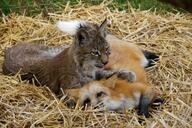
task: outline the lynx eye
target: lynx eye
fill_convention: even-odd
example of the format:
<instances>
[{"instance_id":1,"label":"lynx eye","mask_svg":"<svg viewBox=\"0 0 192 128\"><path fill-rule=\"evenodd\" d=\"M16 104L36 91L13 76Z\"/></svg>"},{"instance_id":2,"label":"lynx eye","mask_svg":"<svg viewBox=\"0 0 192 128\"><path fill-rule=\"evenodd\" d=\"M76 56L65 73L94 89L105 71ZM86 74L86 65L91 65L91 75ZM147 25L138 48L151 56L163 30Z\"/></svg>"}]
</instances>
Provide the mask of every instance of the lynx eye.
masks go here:
<instances>
[{"instance_id":1,"label":"lynx eye","mask_svg":"<svg viewBox=\"0 0 192 128\"><path fill-rule=\"evenodd\" d=\"M100 56L101 55L99 51L97 50L95 51L91 51L91 55L96 56Z\"/></svg>"},{"instance_id":2,"label":"lynx eye","mask_svg":"<svg viewBox=\"0 0 192 128\"><path fill-rule=\"evenodd\" d=\"M110 47L107 47L106 50L106 54L108 55L112 54L111 53Z\"/></svg>"},{"instance_id":3,"label":"lynx eye","mask_svg":"<svg viewBox=\"0 0 192 128\"><path fill-rule=\"evenodd\" d=\"M105 54L110 55L111 53L111 51L109 50L105 52L107 53Z\"/></svg>"},{"instance_id":4,"label":"lynx eye","mask_svg":"<svg viewBox=\"0 0 192 128\"><path fill-rule=\"evenodd\" d=\"M98 98L100 98L106 96L106 93L101 91L102 92L97 93L96 96Z\"/></svg>"}]
</instances>

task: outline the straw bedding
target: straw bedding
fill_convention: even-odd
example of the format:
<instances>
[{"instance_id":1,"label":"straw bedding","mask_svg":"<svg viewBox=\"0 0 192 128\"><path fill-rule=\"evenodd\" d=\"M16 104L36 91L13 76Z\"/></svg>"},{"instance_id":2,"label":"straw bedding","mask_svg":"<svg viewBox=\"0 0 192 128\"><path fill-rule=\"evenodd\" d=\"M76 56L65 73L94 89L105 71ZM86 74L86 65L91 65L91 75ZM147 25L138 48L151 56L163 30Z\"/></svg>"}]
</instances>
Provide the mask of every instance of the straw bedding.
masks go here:
<instances>
[{"instance_id":1,"label":"straw bedding","mask_svg":"<svg viewBox=\"0 0 192 128\"><path fill-rule=\"evenodd\" d=\"M66 5L61 12L50 13L46 16L38 15L32 18L22 15L11 14L11 15L2 17L0 24L0 64L2 64L4 52L5 49L23 41L26 42L40 43L48 45L64 45L72 42L71 37L59 31L55 26L55 22L62 19L66 20L75 19L88 20L93 22L100 23L106 16L111 23L108 30L124 40L139 45L140 47L160 54L160 60L155 67L147 70L148 79L155 87L161 91L162 95L166 98L166 102L160 109L153 111L152 118L144 119L145 121L143 125L139 124L137 114L134 110L118 113L114 112L102 111L98 109L93 109L81 110L80 108L70 109L65 106L63 102L64 97L58 100L47 87L37 87L34 85L29 84L25 81L21 81L18 75L12 77L3 75L1 70L0 73L0 127L12 127L16 128L25 127L156 127L172 127L176 128L185 127L192 127L192 41L192 14L174 14L170 13L162 14L156 14L155 12L134 10L131 7L127 12L115 10L112 11L103 4L96 6L85 7L85 6L81 4L73 7Z\"/></svg>"}]
</instances>

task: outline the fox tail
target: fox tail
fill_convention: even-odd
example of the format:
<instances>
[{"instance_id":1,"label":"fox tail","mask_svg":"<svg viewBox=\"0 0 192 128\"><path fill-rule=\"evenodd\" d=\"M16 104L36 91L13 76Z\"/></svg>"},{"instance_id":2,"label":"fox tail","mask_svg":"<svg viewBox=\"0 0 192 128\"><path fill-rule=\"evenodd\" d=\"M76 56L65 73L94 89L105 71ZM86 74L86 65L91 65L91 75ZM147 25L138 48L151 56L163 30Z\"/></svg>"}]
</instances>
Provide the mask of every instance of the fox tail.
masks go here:
<instances>
[{"instance_id":1,"label":"fox tail","mask_svg":"<svg viewBox=\"0 0 192 128\"><path fill-rule=\"evenodd\" d=\"M75 20L73 21L58 21L56 24L57 28L63 32L70 35L75 35L78 29L81 25L86 25L86 21Z\"/></svg>"}]
</instances>

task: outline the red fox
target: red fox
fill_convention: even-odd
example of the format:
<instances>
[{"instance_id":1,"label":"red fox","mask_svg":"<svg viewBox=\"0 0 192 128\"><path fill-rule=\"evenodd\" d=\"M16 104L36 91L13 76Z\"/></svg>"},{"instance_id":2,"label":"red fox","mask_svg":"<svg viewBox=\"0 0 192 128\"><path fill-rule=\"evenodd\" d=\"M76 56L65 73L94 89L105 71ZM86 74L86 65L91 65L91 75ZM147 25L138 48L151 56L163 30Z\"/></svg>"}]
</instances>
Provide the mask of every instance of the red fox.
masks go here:
<instances>
[{"instance_id":1,"label":"red fox","mask_svg":"<svg viewBox=\"0 0 192 128\"><path fill-rule=\"evenodd\" d=\"M129 109L138 108L140 114L145 115L143 116L148 117L150 116L149 112L149 108L152 103L154 102L158 95L158 93L152 86L148 86L143 83L139 82L136 82L130 83L125 80L121 80L117 78L117 74L110 77L110 78L98 81L94 81L78 89L68 89L67 88L66 93L76 101L79 101L79 105L91 104L91 105L95 106L99 103L103 103L102 104L106 109L111 110L118 110Z\"/></svg>"}]
</instances>

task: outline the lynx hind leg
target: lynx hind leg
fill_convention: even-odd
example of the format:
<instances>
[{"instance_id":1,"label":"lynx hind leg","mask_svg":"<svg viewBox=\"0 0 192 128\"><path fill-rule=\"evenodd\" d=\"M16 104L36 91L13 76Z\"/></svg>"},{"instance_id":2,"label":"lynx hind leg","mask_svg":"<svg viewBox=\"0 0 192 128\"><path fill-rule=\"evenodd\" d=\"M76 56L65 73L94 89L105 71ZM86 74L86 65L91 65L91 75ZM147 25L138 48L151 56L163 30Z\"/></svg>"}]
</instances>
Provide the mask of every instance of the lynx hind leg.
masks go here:
<instances>
[{"instance_id":1,"label":"lynx hind leg","mask_svg":"<svg viewBox=\"0 0 192 128\"><path fill-rule=\"evenodd\" d=\"M136 79L136 76L135 72L126 70L125 68L125 70L123 69L119 71L118 74L118 78L119 78L129 81L127 82L132 82L136 81L137 77Z\"/></svg>"},{"instance_id":2,"label":"lynx hind leg","mask_svg":"<svg viewBox=\"0 0 192 128\"><path fill-rule=\"evenodd\" d=\"M146 58L147 58L148 62L148 64L145 68L154 66L155 65L155 61L156 63L159 59L159 56L155 53L145 50L143 50L143 53Z\"/></svg>"}]
</instances>

